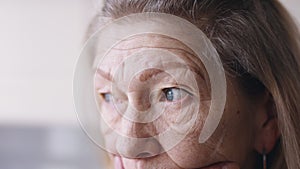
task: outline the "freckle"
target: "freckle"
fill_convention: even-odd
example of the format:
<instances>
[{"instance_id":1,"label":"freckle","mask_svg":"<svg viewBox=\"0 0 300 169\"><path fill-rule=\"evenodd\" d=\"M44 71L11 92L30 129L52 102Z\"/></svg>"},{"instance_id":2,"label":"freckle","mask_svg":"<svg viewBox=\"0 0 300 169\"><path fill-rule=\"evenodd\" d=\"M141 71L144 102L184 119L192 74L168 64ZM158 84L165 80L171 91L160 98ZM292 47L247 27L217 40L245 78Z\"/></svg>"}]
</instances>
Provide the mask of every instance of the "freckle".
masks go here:
<instances>
[{"instance_id":1,"label":"freckle","mask_svg":"<svg viewBox=\"0 0 300 169\"><path fill-rule=\"evenodd\" d=\"M238 116L240 113L239 109L237 112Z\"/></svg>"}]
</instances>

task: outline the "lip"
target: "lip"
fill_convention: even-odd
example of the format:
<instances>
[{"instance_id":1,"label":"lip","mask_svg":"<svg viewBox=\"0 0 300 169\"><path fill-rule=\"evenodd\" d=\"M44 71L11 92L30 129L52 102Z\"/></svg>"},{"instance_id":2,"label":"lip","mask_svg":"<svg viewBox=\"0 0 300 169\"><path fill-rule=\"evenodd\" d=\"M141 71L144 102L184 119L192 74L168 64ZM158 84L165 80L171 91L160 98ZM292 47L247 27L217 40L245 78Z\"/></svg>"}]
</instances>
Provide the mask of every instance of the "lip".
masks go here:
<instances>
[{"instance_id":1,"label":"lip","mask_svg":"<svg viewBox=\"0 0 300 169\"><path fill-rule=\"evenodd\" d=\"M218 162L204 167L198 168L201 169L221 169L231 163L233 163L229 161L225 161L223 162Z\"/></svg>"},{"instance_id":2,"label":"lip","mask_svg":"<svg viewBox=\"0 0 300 169\"><path fill-rule=\"evenodd\" d=\"M221 169L227 165L233 163L229 161L223 161L225 162L220 162L214 163L204 167L198 168L199 169ZM113 156L114 160L114 169L125 169L122 158L119 156Z\"/></svg>"}]
</instances>

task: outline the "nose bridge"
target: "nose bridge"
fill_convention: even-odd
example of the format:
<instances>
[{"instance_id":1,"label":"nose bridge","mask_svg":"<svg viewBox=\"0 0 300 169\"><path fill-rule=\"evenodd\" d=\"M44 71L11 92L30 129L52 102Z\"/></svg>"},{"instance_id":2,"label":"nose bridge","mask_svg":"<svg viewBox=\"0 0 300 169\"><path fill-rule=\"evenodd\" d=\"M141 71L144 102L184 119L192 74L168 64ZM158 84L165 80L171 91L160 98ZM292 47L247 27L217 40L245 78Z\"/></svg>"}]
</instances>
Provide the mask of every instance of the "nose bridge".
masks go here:
<instances>
[{"instance_id":1,"label":"nose bridge","mask_svg":"<svg viewBox=\"0 0 300 169\"><path fill-rule=\"evenodd\" d=\"M129 91L128 94L129 103L133 109L134 109L138 112L142 112L148 110L151 106L149 95L149 90L145 89L132 89L132 91Z\"/></svg>"}]
</instances>

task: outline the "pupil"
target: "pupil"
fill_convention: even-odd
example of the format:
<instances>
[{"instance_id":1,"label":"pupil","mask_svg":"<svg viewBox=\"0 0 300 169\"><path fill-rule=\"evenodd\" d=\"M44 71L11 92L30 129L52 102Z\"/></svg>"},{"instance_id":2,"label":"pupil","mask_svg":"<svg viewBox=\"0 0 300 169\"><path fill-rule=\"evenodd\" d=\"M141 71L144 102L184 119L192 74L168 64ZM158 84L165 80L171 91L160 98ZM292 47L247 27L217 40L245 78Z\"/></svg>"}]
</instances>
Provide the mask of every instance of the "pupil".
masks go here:
<instances>
[{"instance_id":1,"label":"pupil","mask_svg":"<svg viewBox=\"0 0 300 169\"><path fill-rule=\"evenodd\" d=\"M168 101L172 101L174 96L173 95L173 91L172 90L168 90L166 94L166 97Z\"/></svg>"}]
</instances>

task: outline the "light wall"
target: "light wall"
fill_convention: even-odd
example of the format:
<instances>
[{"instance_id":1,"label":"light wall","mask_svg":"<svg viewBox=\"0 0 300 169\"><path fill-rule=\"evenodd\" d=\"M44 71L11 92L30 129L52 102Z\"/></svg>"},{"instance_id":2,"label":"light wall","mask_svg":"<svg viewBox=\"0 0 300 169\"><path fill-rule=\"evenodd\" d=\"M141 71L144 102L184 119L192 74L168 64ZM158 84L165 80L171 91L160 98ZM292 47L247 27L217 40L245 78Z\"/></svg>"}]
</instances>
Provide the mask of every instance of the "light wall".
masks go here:
<instances>
[{"instance_id":1,"label":"light wall","mask_svg":"<svg viewBox=\"0 0 300 169\"><path fill-rule=\"evenodd\" d=\"M76 116L74 112L72 98L72 77L74 65L82 47L83 36L89 21L94 13L93 3L88 0L45 0L41 1L37 0L0 0L0 19L1 23L0 30L0 89L0 124L11 124L73 124L77 123Z\"/></svg>"}]
</instances>

